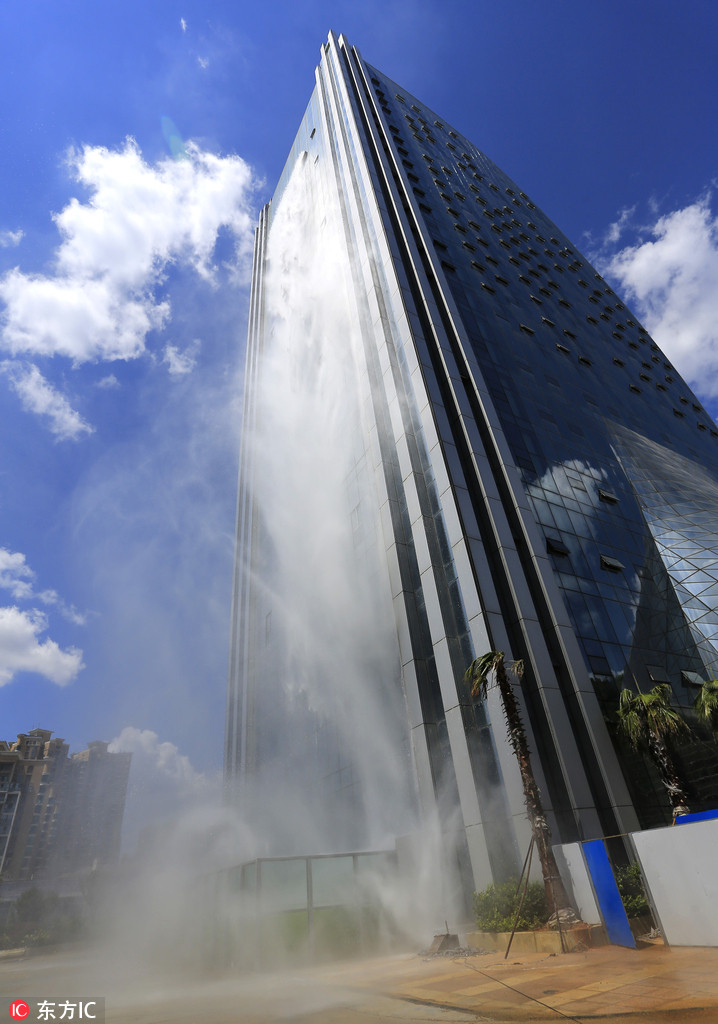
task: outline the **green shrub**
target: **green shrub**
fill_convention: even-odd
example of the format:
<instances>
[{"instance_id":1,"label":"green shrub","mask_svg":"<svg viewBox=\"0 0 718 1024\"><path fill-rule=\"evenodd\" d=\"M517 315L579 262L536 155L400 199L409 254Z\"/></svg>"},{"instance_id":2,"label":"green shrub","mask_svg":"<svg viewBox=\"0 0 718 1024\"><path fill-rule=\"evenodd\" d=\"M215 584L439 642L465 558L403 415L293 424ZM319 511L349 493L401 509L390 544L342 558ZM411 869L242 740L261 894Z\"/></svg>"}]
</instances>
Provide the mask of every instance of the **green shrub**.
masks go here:
<instances>
[{"instance_id":1,"label":"green shrub","mask_svg":"<svg viewBox=\"0 0 718 1024\"><path fill-rule=\"evenodd\" d=\"M81 934L81 920L64 909L63 902L55 892L43 891L33 887L22 893L12 906L5 925L5 930L0 936L0 948L15 948L23 946L39 946L75 940Z\"/></svg>"},{"instance_id":2,"label":"green shrub","mask_svg":"<svg viewBox=\"0 0 718 1024\"><path fill-rule=\"evenodd\" d=\"M650 914L650 909L647 901L640 868L636 862L627 867L616 870L615 875L617 884L627 917L634 918Z\"/></svg>"},{"instance_id":3,"label":"green shrub","mask_svg":"<svg viewBox=\"0 0 718 1024\"><path fill-rule=\"evenodd\" d=\"M480 892L474 892L474 909L478 928L482 931L493 932L512 931L522 893L517 893L518 880L514 879L503 883L490 885ZM540 882L529 883L517 925L517 930L531 930L542 927L548 921L549 913L546 902L544 885Z\"/></svg>"}]
</instances>

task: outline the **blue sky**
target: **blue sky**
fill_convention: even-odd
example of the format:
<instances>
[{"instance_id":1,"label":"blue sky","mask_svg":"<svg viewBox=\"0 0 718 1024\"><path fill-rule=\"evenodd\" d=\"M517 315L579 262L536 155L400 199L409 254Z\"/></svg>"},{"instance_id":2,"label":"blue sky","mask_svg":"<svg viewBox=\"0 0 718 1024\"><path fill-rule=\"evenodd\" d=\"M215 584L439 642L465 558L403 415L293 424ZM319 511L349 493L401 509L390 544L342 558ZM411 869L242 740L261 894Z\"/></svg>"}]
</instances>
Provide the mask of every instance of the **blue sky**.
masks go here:
<instances>
[{"instance_id":1,"label":"blue sky","mask_svg":"<svg viewBox=\"0 0 718 1024\"><path fill-rule=\"evenodd\" d=\"M495 3L459 0L268 1L261 5L225 1L5 0L0 7L0 553L0 719L3 738L36 726L53 729L78 750L89 740L123 738L164 787L187 791L221 768L241 382L248 292L247 266L255 217L273 190L312 89L314 68L329 27L346 34L368 60L427 103L495 160L612 279L713 413L718 412L718 136L716 129L718 7L714 2L511 0Z\"/></svg>"}]
</instances>

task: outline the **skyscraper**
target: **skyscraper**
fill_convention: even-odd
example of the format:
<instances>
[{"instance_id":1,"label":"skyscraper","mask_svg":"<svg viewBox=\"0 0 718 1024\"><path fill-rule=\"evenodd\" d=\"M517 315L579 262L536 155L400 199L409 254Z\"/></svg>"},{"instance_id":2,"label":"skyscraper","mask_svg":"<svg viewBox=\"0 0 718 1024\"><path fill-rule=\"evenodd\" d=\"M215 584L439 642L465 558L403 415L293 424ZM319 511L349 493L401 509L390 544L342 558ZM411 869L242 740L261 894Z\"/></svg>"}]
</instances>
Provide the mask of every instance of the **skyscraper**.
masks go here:
<instances>
[{"instance_id":1,"label":"skyscraper","mask_svg":"<svg viewBox=\"0 0 718 1024\"><path fill-rule=\"evenodd\" d=\"M620 691L667 683L688 715L700 680L718 675L718 429L633 313L525 192L458 131L364 60L345 38L330 34L316 72L316 85L274 197L262 213L256 236L246 375L225 765L228 785L258 804L285 795L278 845L311 841L301 831L308 818L319 844L375 843L435 817L469 884L481 886L518 868L529 838L521 784L496 697L482 705L462 682L473 657L493 649L526 663L520 695L538 779L557 842L611 835L670 820L665 793L649 763L622 747L609 726ZM712 799L713 769L701 772L690 745L683 754L697 801Z\"/></svg>"}]
</instances>

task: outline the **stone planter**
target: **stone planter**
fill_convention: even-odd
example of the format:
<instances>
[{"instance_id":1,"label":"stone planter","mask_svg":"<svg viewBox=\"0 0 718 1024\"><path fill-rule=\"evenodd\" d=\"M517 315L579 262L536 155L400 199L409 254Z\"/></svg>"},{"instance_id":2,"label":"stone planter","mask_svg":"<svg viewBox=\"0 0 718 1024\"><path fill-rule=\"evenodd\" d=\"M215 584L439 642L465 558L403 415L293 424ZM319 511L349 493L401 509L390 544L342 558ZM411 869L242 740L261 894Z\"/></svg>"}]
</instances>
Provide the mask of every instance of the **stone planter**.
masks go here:
<instances>
[{"instance_id":1,"label":"stone planter","mask_svg":"<svg viewBox=\"0 0 718 1024\"><path fill-rule=\"evenodd\" d=\"M534 931L515 932L510 953L562 953L561 937L556 930L541 929ZM563 934L567 951L579 948L591 947L608 944L603 925L580 924L571 928L564 929ZM467 933L466 938L467 946L472 949L492 950L506 952L511 932L487 932L475 931Z\"/></svg>"}]
</instances>

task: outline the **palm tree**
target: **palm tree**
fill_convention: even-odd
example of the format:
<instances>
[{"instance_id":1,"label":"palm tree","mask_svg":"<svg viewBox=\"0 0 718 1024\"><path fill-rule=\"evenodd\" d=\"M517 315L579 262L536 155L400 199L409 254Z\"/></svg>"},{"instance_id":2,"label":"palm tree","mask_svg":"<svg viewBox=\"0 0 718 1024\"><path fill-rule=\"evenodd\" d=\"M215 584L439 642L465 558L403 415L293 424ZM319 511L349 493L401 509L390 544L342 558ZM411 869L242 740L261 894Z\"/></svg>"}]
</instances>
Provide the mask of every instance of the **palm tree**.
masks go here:
<instances>
[{"instance_id":1,"label":"palm tree","mask_svg":"<svg viewBox=\"0 0 718 1024\"><path fill-rule=\"evenodd\" d=\"M718 680L713 679L703 682L701 689L696 699L694 706L699 719L706 723L711 730L714 736L718 737Z\"/></svg>"},{"instance_id":2,"label":"palm tree","mask_svg":"<svg viewBox=\"0 0 718 1024\"><path fill-rule=\"evenodd\" d=\"M658 770L663 785L668 793L674 817L689 812L688 800L680 774L667 742L672 738L687 734L690 730L685 721L671 705L671 687L667 684L657 684L647 693L635 693L625 688L620 692L617 716L619 729L634 749L646 751Z\"/></svg>"},{"instance_id":3,"label":"palm tree","mask_svg":"<svg viewBox=\"0 0 718 1024\"><path fill-rule=\"evenodd\" d=\"M486 700L489 676L493 675L495 684L498 689L506 722L508 739L517 759L523 786L525 801L533 839L539 854L548 908L557 920L567 921L576 920L577 916L563 885L552 850L550 829L542 806L539 789L532 771L528 741L521 717L519 705L509 677L510 672L518 682L523 677L524 667L522 660L506 664L503 651L491 651L473 661L464 675L464 682L471 687L472 695Z\"/></svg>"}]
</instances>

